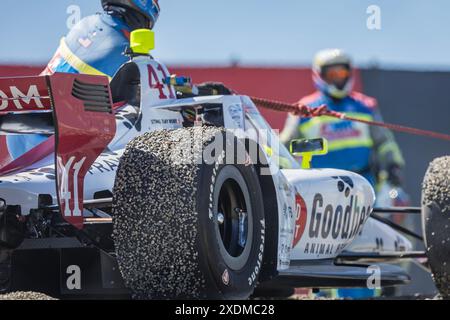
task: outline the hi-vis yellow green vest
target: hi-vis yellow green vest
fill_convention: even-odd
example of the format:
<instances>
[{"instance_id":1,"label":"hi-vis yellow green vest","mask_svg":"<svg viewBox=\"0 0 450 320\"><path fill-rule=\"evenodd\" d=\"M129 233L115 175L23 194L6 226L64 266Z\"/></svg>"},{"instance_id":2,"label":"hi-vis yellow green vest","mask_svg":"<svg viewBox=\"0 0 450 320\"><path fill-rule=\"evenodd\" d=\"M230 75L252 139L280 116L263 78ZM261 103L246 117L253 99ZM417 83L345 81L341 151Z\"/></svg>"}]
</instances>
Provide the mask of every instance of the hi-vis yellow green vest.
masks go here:
<instances>
[{"instance_id":1,"label":"hi-vis yellow green vest","mask_svg":"<svg viewBox=\"0 0 450 320\"><path fill-rule=\"evenodd\" d=\"M328 147L329 151L327 155L313 158L312 163L312 168L335 168L348 170L360 173L373 183L375 182L373 168L377 167L382 169L394 163L403 167L403 159L390 131L377 127L373 127L360 123L328 117L304 118L296 118L291 115L291 119L287 119L287 124L281 135L282 141L286 143L293 138L324 138L328 140ZM325 103L332 110L343 112L350 116L366 120L380 120L381 118L377 109L377 103L375 99L356 92L341 100L334 100L319 92L303 98L300 102L315 108Z\"/></svg>"}]
</instances>

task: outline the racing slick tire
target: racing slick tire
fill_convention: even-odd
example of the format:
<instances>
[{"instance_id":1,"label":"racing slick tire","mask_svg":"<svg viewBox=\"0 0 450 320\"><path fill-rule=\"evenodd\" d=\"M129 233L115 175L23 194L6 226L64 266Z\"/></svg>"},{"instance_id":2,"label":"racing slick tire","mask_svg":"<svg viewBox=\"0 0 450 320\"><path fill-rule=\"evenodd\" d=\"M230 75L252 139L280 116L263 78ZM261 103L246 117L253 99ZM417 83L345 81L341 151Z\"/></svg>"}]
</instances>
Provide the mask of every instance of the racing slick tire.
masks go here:
<instances>
[{"instance_id":1,"label":"racing slick tire","mask_svg":"<svg viewBox=\"0 0 450 320\"><path fill-rule=\"evenodd\" d=\"M430 164L426 173L423 184L422 197L422 224L425 243L427 250L428 261L432 272L433 278L437 288L444 299L450 299L450 198L450 156L434 159Z\"/></svg>"},{"instance_id":2,"label":"racing slick tire","mask_svg":"<svg viewBox=\"0 0 450 320\"><path fill-rule=\"evenodd\" d=\"M265 238L265 225L262 193L254 164L236 162L240 150L246 151L240 140L222 128L212 127L193 127L168 131L164 130L144 134L129 143L121 159L116 177L113 195L113 234L119 268L127 286L135 299L246 299L251 295L257 283L263 257ZM225 147L216 148L212 146L221 144ZM237 151L231 154L233 146ZM234 163L229 162L229 154Z\"/></svg>"}]
</instances>

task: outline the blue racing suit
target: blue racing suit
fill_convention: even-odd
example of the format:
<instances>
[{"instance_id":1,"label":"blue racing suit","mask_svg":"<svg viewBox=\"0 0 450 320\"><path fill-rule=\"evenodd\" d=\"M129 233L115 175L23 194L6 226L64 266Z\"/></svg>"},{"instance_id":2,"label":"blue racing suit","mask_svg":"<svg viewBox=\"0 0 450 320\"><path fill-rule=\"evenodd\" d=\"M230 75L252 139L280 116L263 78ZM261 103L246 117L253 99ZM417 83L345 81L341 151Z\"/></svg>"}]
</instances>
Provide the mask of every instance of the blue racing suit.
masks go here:
<instances>
[{"instance_id":1,"label":"blue racing suit","mask_svg":"<svg viewBox=\"0 0 450 320\"><path fill-rule=\"evenodd\" d=\"M289 114L285 127L280 136L281 141L286 144L292 139L301 138L318 138L322 137L328 140L329 151L327 155L312 158L312 168L334 168L347 170L359 173L375 186L377 173L381 170L388 170L393 164L401 168L404 164L403 158L391 132L386 129L355 122L329 117L301 118ZM350 116L368 120L382 121L381 116L377 108L377 100L361 93L355 92L340 100L336 100L320 92L317 92L300 100L300 103L313 107L317 107L325 104L332 110L345 113Z\"/></svg>"},{"instance_id":2,"label":"blue racing suit","mask_svg":"<svg viewBox=\"0 0 450 320\"><path fill-rule=\"evenodd\" d=\"M47 75L56 72L77 73L97 75L106 75L111 79L121 65L128 61L128 57L122 54L129 44L129 35L131 31L129 27L119 18L105 13L97 14L84 18L71 29L67 36L62 38L59 46L55 54L42 74ZM41 143L49 137L37 134L35 135L11 135L7 136L7 144L10 155L13 160L19 157Z\"/></svg>"}]
</instances>

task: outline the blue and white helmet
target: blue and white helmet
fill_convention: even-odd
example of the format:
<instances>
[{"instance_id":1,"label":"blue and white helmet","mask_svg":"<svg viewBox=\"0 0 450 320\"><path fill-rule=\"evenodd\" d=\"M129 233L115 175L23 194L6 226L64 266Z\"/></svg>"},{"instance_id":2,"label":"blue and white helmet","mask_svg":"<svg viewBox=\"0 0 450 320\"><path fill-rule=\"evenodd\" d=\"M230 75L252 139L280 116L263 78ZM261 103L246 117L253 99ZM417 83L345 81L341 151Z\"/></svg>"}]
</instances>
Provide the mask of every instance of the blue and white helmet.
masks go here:
<instances>
[{"instance_id":1,"label":"blue and white helmet","mask_svg":"<svg viewBox=\"0 0 450 320\"><path fill-rule=\"evenodd\" d=\"M110 6L122 7L126 9L131 9L138 12L148 19L150 23L149 27L152 29L156 23L158 19L160 12L160 8L158 0L102 0L102 5L105 10Z\"/></svg>"}]
</instances>

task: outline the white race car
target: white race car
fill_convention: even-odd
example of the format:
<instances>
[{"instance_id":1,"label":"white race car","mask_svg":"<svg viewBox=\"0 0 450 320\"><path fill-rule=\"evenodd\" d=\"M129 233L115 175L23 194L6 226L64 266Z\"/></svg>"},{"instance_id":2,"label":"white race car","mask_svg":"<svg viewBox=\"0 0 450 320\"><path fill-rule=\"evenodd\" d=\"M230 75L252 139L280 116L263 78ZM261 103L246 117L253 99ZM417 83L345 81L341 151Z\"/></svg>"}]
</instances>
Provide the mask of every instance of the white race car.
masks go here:
<instances>
[{"instance_id":1,"label":"white race car","mask_svg":"<svg viewBox=\"0 0 450 320\"><path fill-rule=\"evenodd\" d=\"M375 195L372 186L358 174L340 170L303 168L279 141L250 98L238 95L213 95L178 97L166 67L148 55L134 55L114 76L110 85L105 77L59 73L49 76L0 79L0 134L45 134L49 139L25 155L0 168L0 280L3 290L39 290L61 295L94 294L131 294L137 298L248 298L256 289L271 292L298 287L366 287L399 285L409 281L409 276L399 267L378 262L424 256L424 252L413 252L411 242L398 231L416 236L372 212L408 211L417 213L420 209L374 209ZM326 148L325 140L293 141L291 153L307 157ZM193 116L192 120L184 115L187 110Z\"/></svg>"}]
</instances>

